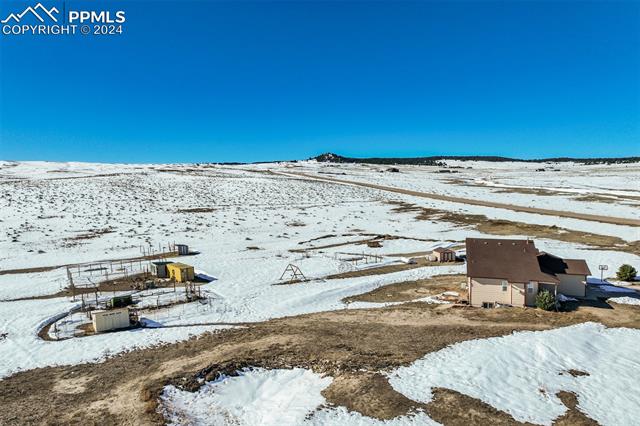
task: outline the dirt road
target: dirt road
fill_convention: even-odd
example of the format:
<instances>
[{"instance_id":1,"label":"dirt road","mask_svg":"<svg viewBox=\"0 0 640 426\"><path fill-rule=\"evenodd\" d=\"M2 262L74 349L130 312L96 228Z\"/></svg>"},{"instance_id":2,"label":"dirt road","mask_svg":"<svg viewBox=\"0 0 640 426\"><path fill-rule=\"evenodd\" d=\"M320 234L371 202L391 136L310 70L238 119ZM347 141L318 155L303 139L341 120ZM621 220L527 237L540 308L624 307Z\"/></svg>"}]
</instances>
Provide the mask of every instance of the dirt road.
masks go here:
<instances>
[{"instance_id":1,"label":"dirt road","mask_svg":"<svg viewBox=\"0 0 640 426\"><path fill-rule=\"evenodd\" d=\"M311 179L359 186L374 189L424 198L487 207L507 209L512 211L530 213L554 216L613 224L619 225L640 226L640 219L624 218L581 213L524 206L473 199L445 195L433 193L422 192L405 189L343 179L313 175L299 172L274 172L275 174L286 176L296 176Z\"/></svg>"}]
</instances>

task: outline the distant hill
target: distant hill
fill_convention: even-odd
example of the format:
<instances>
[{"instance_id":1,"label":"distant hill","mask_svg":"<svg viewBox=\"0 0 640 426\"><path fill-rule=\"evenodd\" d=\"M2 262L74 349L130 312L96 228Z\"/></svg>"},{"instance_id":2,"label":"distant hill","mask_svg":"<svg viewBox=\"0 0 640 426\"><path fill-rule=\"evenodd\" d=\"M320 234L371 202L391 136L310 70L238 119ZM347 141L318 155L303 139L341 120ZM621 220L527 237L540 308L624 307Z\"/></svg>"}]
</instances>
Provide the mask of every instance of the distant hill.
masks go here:
<instances>
[{"instance_id":1,"label":"distant hill","mask_svg":"<svg viewBox=\"0 0 640 426\"><path fill-rule=\"evenodd\" d=\"M584 164L619 164L640 162L640 157L597 158L578 158L562 157L527 160L496 156L432 156L428 157L380 158L358 158L346 157L332 153L325 153L309 159L320 162L343 163L379 164L386 165L421 165L446 166L445 160L477 161L500 162L574 162Z\"/></svg>"}]
</instances>

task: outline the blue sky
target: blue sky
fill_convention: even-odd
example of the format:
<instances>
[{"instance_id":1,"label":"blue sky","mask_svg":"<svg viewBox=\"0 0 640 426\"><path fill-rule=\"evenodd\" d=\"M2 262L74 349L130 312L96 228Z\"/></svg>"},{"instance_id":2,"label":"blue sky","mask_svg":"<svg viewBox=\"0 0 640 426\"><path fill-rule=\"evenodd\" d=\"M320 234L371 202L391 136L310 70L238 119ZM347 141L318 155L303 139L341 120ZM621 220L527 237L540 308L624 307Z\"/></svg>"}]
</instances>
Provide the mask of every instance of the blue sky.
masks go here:
<instances>
[{"instance_id":1,"label":"blue sky","mask_svg":"<svg viewBox=\"0 0 640 426\"><path fill-rule=\"evenodd\" d=\"M127 19L122 36L0 36L0 159L125 162L253 161L305 158L327 151L354 156L497 155L525 158L572 156L640 156L640 2L255 2L182 1L65 2L67 10L96 7L124 9ZM1 18L32 3L4 1L0 5ZM61 7L62 2L42 0L43 5Z\"/></svg>"}]
</instances>

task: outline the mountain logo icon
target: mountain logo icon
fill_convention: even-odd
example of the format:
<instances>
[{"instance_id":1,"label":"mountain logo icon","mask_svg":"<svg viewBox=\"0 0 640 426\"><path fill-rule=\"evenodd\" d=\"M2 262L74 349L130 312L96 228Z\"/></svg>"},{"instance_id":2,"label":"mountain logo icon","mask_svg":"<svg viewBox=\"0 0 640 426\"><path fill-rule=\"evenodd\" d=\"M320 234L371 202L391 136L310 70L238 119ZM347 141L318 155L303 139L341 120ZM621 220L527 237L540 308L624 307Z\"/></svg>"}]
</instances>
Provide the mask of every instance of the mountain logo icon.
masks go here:
<instances>
[{"instance_id":1,"label":"mountain logo icon","mask_svg":"<svg viewBox=\"0 0 640 426\"><path fill-rule=\"evenodd\" d=\"M4 20L0 21L3 24L8 24L12 19L15 23L19 23L24 16L28 14L31 14L42 23L46 22L43 16L47 17L57 24L58 20L55 15L59 13L58 9L54 7L48 9L39 3L34 7L29 6L25 10L18 14L12 13L7 16Z\"/></svg>"}]
</instances>

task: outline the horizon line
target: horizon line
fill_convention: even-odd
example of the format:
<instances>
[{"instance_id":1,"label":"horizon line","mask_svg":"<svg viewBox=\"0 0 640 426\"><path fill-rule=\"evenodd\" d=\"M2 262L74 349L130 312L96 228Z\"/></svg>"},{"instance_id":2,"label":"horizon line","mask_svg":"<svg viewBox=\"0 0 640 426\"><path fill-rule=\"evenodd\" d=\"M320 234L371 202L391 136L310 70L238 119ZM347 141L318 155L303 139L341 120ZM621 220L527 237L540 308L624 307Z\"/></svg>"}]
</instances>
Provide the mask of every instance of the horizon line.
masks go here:
<instances>
[{"instance_id":1,"label":"horizon line","mask_svg":"<svg viewBox=\"0 0 640 426\"><path fill-rule=\"evenodd\" d=\"M139 161L99 161L77 160L57 160L35 159L4 159L0 158L0 161L7 162L34 162L57 163L80 163L115 164L132 165L139 164L143 165L166 164L201 164L242 165L294 162L313 160L323 156L333 155L340 159L364 161L369 160L452 160L470 161L515 162L569 162L574 161L578 162L595 161L613 161L640 162L640 155L602 157L604 156L582 157L562 156L535 158L521 158L498 155L440 155L396 156L349 156L338 154L334 152L324 152L307 158L277 159L253 161L211 161L207 160L199 161L167 162Z\"/></svg>"}]
</instances>

